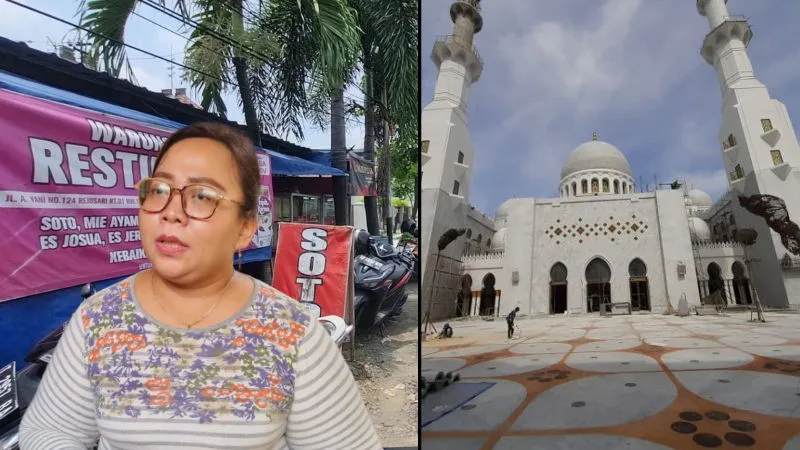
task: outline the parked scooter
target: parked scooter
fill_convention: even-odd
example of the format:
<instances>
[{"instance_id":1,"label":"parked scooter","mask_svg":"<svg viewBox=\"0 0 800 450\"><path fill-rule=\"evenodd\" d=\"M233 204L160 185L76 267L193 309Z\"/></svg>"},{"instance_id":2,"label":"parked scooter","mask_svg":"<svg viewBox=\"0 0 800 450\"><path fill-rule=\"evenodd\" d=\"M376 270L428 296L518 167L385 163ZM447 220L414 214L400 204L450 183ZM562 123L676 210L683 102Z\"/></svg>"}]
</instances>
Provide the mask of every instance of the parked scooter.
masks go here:
<instances>
[{"instance_id":1,"label":"parked scooter","mask_svg":"<svg viewBox=\"0 0 800 450\"><path fill-rule=\"evenodd\" d=\"M356 234L355 250L356 254L355 267L355 290L354 295L355 321L356 327L360 330L366 330L375 326L381 326L382 331L386 319L400 314L408 296L406 286L410 280L413 273L413 258L407 254L396 252L394 248L376 239L363 230L359 230Z\"/></svg>"},{"instance_id":2,"label":"parked scooter","mask_svg":"<svg viewBox=\"0 0 800 450\"><path fill-rule=\"evenodd\" d=\"M18 450L18 427L27 408L32 401L65 327L68 323L64 323L39 341L31 350L25 358L26 362L31 363L16 374L13 363L0 369L0 450ZM337 346L341 346L344 341L353 329L353 325L347 325L343 319L337 316L325 316L316 318L323 326ZM86 299L92 296L95 292L91 284L85 284L81 291L81 296Z\"/></svg>"}]
</instances>

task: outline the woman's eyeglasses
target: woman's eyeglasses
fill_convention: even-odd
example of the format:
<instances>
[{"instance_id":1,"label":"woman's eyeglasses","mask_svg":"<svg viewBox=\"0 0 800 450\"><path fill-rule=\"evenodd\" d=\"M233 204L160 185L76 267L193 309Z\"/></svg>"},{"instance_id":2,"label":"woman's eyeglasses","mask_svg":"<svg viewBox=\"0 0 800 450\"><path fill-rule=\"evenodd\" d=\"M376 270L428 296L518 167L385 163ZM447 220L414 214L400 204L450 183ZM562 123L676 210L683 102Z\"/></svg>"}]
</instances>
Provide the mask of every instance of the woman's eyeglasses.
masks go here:
<instances>
[{"instance_id":1,"label":"woman's eyeglasses","mask_svg":"<svg viewBox=\"0 0 800 450\"><path fill-rule=\"evenodd\" d=\"M213 187L199 184L188 185L177 189L165 181L151 178L146 178L139 181L136 186L140 207L143 211L151 213L161 213L170 202L175 192L180 193L182 209L187 216L194 219L203 220L210 218L215 212L220 200L227 200L243 206L241 202L229 198Z\"/></svg>"}]
</instances>

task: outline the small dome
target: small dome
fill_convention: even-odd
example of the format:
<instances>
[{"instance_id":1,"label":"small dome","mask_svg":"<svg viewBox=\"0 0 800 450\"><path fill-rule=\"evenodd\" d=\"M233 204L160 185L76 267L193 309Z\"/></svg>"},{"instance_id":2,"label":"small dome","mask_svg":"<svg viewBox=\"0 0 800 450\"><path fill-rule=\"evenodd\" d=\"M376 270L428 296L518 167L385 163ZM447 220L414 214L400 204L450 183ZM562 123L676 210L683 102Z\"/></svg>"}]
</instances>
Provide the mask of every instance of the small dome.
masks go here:
<instances>
[{"instance_id":1,"label":"small dome","mask_svg":"<svg viewBox=\"0 0 800 450\"><path fill-rule=\"evenodd\" d=\"M694 242L708 241L711 240L711 232L709 227L707 223L703 220L698 217L690 217L689 222L691 241Z\"/></svg>"},{"instance_id":2,"label":"small dome","mask_svg":"<svg viewBox=\"0 0 800 450\"><path fill-rule=\"evenodd\" d=\"M506 232L506 228L501 228L500 230L496 231L492 238L491 243L491 250L503 250L505 246Z\"/></svg>"},{"instance_id":3,"label":"small dome","mask_svg":"<svg viewBox=\"0 0 800 450\"><path fill-rule=\"evenodd\" d=\"M709 208L713 206L713 200L708 194L701 190L697 189L690 189L687 194L687 205L692 206L703 208L707 207Z\"/></svg>"},{"instance_id":4,"label":"small dome","mask_svg":"<svg viewBox=\"0 0 800 450\"><path fill-rule=\"evenodd\" d=\"M561 175L562 179L567 177L574 173L585 170L596 170L608 169L618 171L632 177L632 171L626 158L622 152L612 145L603 141L593 140L582 144L577 147L571 152L562 168Z\"/></svg>"}]
</instances>

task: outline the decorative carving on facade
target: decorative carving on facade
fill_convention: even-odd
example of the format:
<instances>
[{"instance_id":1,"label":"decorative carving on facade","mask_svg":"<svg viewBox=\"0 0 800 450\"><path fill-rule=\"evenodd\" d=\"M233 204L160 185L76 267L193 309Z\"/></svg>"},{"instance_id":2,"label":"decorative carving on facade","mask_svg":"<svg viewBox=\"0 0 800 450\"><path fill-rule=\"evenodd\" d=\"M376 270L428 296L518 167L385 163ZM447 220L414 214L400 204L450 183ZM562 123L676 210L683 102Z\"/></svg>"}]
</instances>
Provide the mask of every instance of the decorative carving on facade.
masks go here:
<instances>
[{"instance_id":1,"label":"decorative carving on facade","mask_svg":"<svg viewBox=\"0 0 800 450\"><path fill-rule=\"evenodd\" d=\"M544 232L545 236L552 239L557 238L578 238L581 244L584 238L593 236L597 237L602 236L610 236L612 241L616 241L615 237L620 237L623 235L633 235L635 241L650 227L642 220L637 221L634 213L631 218L625 221L621 219L615 220L611 215L607 221L590 223L584 223L581 217L577 222L566 226L557 224L549 226Z\"/></svg>"}]
</instances>

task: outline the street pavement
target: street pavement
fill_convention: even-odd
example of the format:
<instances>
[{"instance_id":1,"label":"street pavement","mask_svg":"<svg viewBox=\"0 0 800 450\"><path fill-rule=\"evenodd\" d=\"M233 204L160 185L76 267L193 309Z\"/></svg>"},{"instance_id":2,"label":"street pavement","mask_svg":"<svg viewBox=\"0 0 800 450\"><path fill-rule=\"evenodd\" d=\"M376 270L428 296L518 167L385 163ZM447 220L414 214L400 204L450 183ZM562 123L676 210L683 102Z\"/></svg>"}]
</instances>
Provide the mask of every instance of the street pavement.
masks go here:
<instances>
[{"instance_id":1,"label":"street pavement","mask_svg":"<svg viewBox=\"0 0 800 450\"><path fill-rule=\"evenodd\" d=\"M731 313L726 315L681 317L651 314L605 317L594 315L518 319L520 336L507 340L505 320L450 321L455 336L449 339L429 339L422 342L422 375L431 381L439 371L460 373L461 380L421 400L422 450L473 450L572 449L576 450L746 448L800 450L800 314L766 313L767 323L749 322L750 313Z\"/></svg>"}]
</instances>

